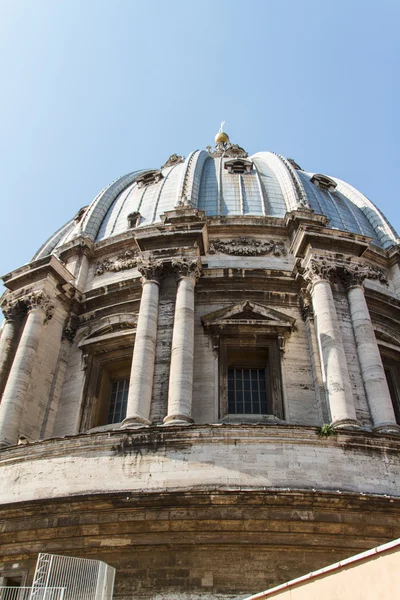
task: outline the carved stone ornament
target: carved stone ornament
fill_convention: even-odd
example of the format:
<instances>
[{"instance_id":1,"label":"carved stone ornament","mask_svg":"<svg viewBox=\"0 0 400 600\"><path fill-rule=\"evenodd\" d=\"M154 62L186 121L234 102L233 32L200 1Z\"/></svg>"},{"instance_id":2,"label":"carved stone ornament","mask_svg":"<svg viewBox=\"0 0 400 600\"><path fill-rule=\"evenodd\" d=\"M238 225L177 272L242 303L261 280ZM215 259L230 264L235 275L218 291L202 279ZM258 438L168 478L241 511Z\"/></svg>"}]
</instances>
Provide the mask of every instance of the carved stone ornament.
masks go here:
<instances>
[{"instance_id":1,"label":"carved stone ornament","mask_svg":"<svg viewBox=\"0 0 400 600\"><path fill-rule=\"evenodd\" d=\"M312 283L323 280L334 282L333 281L336 275L336 266L332 264L325 260L318 261L316 260L311 260L307 270L305 270L304 274L304 278L308 281Z\"/></svg>"},{"instance_id":2,"label":"carved stone ornament","mask_svg":"<svg viewBox=\"0 0 400 600\"><path fill-rule=\"evenodd\" d=\"M239 256L264 256L272 253L275 256L286 256L286 250L284 242L272 240L269 240L265 242L251 238L243 237L227 240L215 239L210 242L209 254L221 253Z\"/></svg>"},{"instance_id":3,"label":"carved stone ornament","mask_svg":"<svg viewBox=\"0 0 400 600\"><path fill-rule=\"evenodd\" d=\"M164 265L163 261L159 260L154 262L141 263L138 267L138 269L142 276L145 281L155 281L159 283L163 275Z\"/></svg>"},{"instance_id":4,"label":"carved stone ornament","mask_svg":"<svg viewBox=\"0 0 400 600\"><path fill-rule=\"evenodd\" d=\"M45 323L51 319L53 315L54 311L54 306L50 300L47 296L42 290L38 292L33 292L22 298L22 301L25 306L28 313L31 311L39 308L44 311L45 315Z\"/></svg>"},{"instance_id":5,"label":"carved stone ornament","mask_svg":"<svg viewBox=\"0 0 400 600\"><path fill-rule=\"evenodd\" d=\"M339 280L345 287L356 286L361 286L365 280L365 279L376 280L385 285L388 286L389 284L388 280L383 270L376 267L366 266L353 265L349 266L337 266L337 275Z\"/></svg>"},{"instance_id":6,"label":"carved stone ornament","mask_svg":"<svg viewBox=\"0 0 400 600\"><path fill-rule=\"evenodd\" d=\"M197 282L201 274L202 269L201 264L198 260L195 259L190 261L182 260L173 260L171 264L172 269L174 270L178 279L186 277L186 278L190 278Z\"/></svg>"},{"instance_id":7,"label":"carved stone ornament","mask_svg":"<svg viewBox=\"0 0 400 600\"><path fill-rule=\"evenodd\" d=\"M75 315L71 315L67 320L66 324L63 330L62 339L65 339L71 342L73 342L74 339L78 328L79 322L79 318Z\"/></svg>"},{"instance_id":8,"label":"carved stone ornament","mask_svg":"<svg viewBox=\"0 0 400 600\"><path fill-rule=\"evenodd\" d=\"M6 298L1 305L1 309L6 320L6 321L17 320L23 316L27 312L24 306L20 300L8 299Z\"/></svg>"},{"instance_id":9,"label":"carved stone ornament","mask_svg":"<svg viewBox=\"0 0 400 600\"><path fill-rule=\"evenodd\" d=\"M161 170L165 168L174 166L185 161L184 157L180 155L179 156L176 154L172 154L165 163L161 166Z\"/></svg>"},{"instance_id":10,"label":"carved stone ornament","mask_svg":"<svg viewBox=\"0 0 400 600\"><path fill-rule=\"evenodd\" d=\"M324 259L320 261L316 260L311 260L308 268L303 275L305 279L313 283L319 280L326 280L332 283L340 284L346 288L355 285L361 286L365 279L377 280L388 286L388 281L384 271L376 267L372 267L367 265L335 263Z\"/></svg>"},{"instance_id":11,"label":"carved stone ornament","mask_svg":"<svg viewBox=\"0 0 400 600\"><path fill-rule=\"evenodd\" d=\"M95 276L103 275L106 271L113 272L117 272L129 269L134 268L138 265L137 259L132 251L126 251L115 259L106 259L103 261L97 263L95 267Z\"/></svg>"},{"instance_id":12,"label":"carved stone ornament","mask_svg":"<svg viewBox=\"0 0 400 600\"><path fill-rule=\"evenodd\" d=\"M248 158L248 153L244 149L237 144L232 144L228 142L227 144L222 143L218 143L215 147L214 152L211 152L211 156L216 157L220 157L220 156L224 157L235 158Z\"/></svg>"},{"instance_id":13,"label":"carved stone ornament","mask_svg":"<svg viewBox=\"0 0 400 600\"><path fill-rule=\"evenodd\" d=\"M310 294L303 289L299 295L300 311L302 319L305 323L309 319L313 319L313 311L311 298Z\"/></svg>"}]
</instances>

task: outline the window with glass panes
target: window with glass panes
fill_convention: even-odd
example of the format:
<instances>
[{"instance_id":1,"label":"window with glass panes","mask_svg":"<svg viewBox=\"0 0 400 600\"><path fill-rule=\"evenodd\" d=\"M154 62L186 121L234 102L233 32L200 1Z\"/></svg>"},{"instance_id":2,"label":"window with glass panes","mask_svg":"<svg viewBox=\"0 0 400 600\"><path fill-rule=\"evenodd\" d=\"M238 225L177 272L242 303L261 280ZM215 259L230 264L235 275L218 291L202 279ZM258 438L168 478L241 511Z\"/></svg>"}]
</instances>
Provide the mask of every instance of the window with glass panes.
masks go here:
<instances>
[{"instance_id":1,"label":"window with glass panes","mask_svg":"<svg viewBox=\"0 0 400 600\"><path fill-rule=\"evenodd\" d=\"M255 368L228 368L228 410L230 414L267 414L267 403L266 380L265 369Z\"/></svg>"},{"instance_id":2,"label":"window with glass panes","mask_svg":"<svg viewBox=\"0 0 400 600\"><path fill-rule=\"evenodd\" d=\"M268 368L268 352L266 348L252 349L244 348L240 349L234 348L229 348L227 354L227 368L228 414L246 414L250 415L263 414L269 414L271 409L268 402L268 383L267 378Z\"/></svg>"},{"instance_id":3,"label":"window with glass panes","mask_svg":"<svg viewBox=\"0 0 400 600\"><path fill-rule=\"evenodd\" d=\"M108 414L107 423L109 424L122 422L126 417L129 383L129 379L119 379L111 382L111 396Z\"/></svg>"}]
</instances>

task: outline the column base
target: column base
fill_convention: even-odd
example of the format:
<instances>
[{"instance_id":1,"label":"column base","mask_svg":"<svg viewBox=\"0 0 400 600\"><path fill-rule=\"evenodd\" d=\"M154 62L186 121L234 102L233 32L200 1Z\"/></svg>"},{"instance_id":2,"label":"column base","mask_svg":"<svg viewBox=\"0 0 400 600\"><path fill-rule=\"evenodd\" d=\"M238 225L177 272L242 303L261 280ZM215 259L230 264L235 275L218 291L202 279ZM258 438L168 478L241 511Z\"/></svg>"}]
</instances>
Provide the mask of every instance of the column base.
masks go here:
<instances>
[{"instance_id":1,"label":"column base","mask_svg":"<svg viewBox=\"0 0 400 600\"><path fill-rule=\"evenodd\" d=\"M193 419L186 415L177 414L179 415L167 415L163 420L163 422L164 426L177 425L190 425L194 423Z\"/></svg>"},{"instance_id":2,"label":"column base","mask_svg":"<svg viewBox=\"0 0 400 600\"><path fill-rule=\"evenodd\" d=\"M398 424L392 423L382 423L378 425L373 427L373 432L376 433L392 435L400 435L400 427Z\"/></svg>"},{"instance_id":3,"label":"column base","mask_svg":"<svg viewBox=\"0 0 400 600\"><path fill-rule=\"evenodd\" d=\"M10 448L13 444L10 443L5 441L0 441L0 450Z\"/></svg>"},{"instance_id":4,"label":"column base","mask_svg":"<svg viewBox=\"0 0 400 600\"><path fill-rule=\"evenodd\" d=\"M133 416L125 419L124 420L121 425L120 429L136 428L143 427L148 427L152 425L152 422L149 420L139 416Z\"/></svg>"},{"instance_id":5,"label":"column base","mask_svg":"<svg viewBox=\"0 0 400 600\"><path fill-rule=\"evenodd\" d=\"M330 425L336 430L342 430L340 429L349 430L362 430L362 425L355 419L339 419L341 420L333 421Z\"/></svg>"}]
</instances>

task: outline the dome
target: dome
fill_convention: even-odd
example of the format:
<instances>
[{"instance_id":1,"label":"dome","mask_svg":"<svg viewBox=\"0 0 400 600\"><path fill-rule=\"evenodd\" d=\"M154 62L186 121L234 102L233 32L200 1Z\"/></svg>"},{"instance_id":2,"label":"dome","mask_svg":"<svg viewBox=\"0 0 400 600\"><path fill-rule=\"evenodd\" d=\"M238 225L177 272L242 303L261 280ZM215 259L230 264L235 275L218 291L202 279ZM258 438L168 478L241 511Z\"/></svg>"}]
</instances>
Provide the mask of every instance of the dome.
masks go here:
<instances>
[{"instance_id":1,"label":"dome","mask_svg":"<svg viewBox=\"0 0 400 600\"><path fill-rule=\"evenodd\" d=\"M327 216L329 227L370 237L373 244L382 248L387 248L398 243L398 236L385 217L368 198L349 184L335 177L303 171L292 159L287 159L273 152L258 152L249 157L238 145L217 141L216 149L194 150L186 158L173 154L160 169L145 169L134 171L119 178L101 191L87 209L79 211L78 215L59 230L42 246L33 258L37 259L52 253L55 249L80 235L88 236L94 241L100 241L123 233L133 226L130 216L134 215L134 226L142 228L161 221L161 215L183 204L204 211L207 217L212 218L238 216L283 218L287 212L302 207L311 208L315 213Z\"/></svg>"},{"instance_id":2,"label":"dome","mask_svg":"<svg viewBox=\"0 0 400 600\"><path fill-rule=\"evenodd\" d=\"M3 276L6 291L0 301L4 319L0 334L0 507L6 520L0 540L0 578L32 582L38 550L46 557L58 553L102 562L116 567L115 600L242 598L400 536L400 248L395 231L367 197L336 177L303 171L296 162L269 151L249 155L220 131L214 148L193 151L185 158L173 153L161 168L136 170L116 180L47 241L32 261ZM237 574L232 574L232 564L241 564Z\"/></svg>"}]
</instances>

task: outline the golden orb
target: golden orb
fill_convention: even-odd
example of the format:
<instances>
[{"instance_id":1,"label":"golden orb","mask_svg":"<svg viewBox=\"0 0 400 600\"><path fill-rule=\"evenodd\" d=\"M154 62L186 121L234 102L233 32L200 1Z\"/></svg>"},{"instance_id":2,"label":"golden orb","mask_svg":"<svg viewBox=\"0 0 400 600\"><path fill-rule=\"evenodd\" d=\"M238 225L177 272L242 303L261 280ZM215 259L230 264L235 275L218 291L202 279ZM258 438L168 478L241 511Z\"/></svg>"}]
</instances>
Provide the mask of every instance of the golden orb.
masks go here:
<instances>
[{"instance_id":1,"label":"golden orb","mask_svg":"<svg viewBox=\"0 0 400 600\"><path fill-rule=\"evenodd\" d=\"M229 143L229 137L225 132L221 131L217 133L215 137L215 143L218 144L225 144Z\"/></svg>"}]
</instances>

